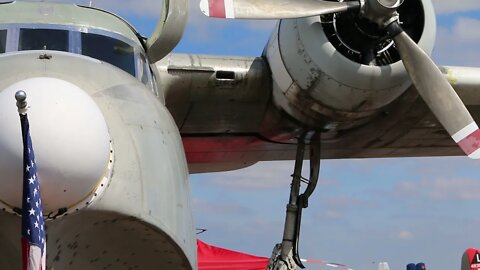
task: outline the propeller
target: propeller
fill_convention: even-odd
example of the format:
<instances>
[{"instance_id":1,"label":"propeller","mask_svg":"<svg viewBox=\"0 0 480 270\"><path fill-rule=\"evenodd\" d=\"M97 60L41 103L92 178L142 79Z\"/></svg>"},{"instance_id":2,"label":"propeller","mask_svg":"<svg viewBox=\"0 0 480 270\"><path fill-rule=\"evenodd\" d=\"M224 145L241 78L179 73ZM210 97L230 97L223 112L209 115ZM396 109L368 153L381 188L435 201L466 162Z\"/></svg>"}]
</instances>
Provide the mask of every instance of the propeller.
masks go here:
<instances>
[{"instance_id":1,"label":"propeller","mask_svg":"<svg viewBox=\"0 0 480 270\"><path fill-rule=\"evenodd\" d=\"M343 12L353 9L360 9L359 15L375 23L386 30L393 40L412 82L427 105L453 139L470 158L480 159L480 130L463 103L448 81L428 55L418 46L402 28L399 22L399 16L396 9L403 4L404 0L369 0L347 1L296 0L201 0L200 6L203 13L209 17L226 18L257 19L282 19L297 18Z\"/></svg>"},{"instance_id":2,"label":"propeller","mask_svg":"<svg viewBox=\"0 0 480 270\"><path fill-rule=\"evenodd\" d=\"M360 7L360 3L356 1L342 2L333 2L317 0L201 0L200 5L200 9L206 16L219 18L252 19L285 19L306 17L341 12Z\"/></svg>"},{"instance_id":3,"label":"propeller","mask_svg":"<svg viewBox=\"0 0 480 270\"><path fill-rule=\"evenodd\" d=\"M405 67L412 81L420 95L441 124L460 147L470 158L476 159L480 158L480 132L477 125L461 100L453 88L435 64L430 58L403 30L396 20L388 26L387 30L393 38L398 51Z\"/></svg>"}]
</instances>

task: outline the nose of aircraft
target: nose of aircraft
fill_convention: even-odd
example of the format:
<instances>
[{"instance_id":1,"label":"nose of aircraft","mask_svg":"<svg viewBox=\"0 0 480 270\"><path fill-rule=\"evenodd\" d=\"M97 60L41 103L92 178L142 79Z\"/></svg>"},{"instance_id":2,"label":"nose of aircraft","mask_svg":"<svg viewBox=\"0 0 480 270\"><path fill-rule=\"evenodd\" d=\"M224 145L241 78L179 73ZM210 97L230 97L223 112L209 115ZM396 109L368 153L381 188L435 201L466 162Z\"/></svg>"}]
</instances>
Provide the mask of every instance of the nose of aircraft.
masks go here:
<instances>
[{"instance_id":1,"label":"nose of aircraft","mask_svg":"<svg viewBox=\"0 0 480 270\"><path fill-rule=\"evenodd\" d=\"M29 79L18 82L0 91L0 201L7 206L21 208L23 169L23 149L20 122L14 96L19 89L27 92L28 114L33 147L35 152L42 198L44 214L58 211L59 209L76 207L93 193L107 174L110 160L110 140L106 123L102 113L92 98L84 91L72 83L58 79L42 77Z\"/></svg>"}]
</instances>

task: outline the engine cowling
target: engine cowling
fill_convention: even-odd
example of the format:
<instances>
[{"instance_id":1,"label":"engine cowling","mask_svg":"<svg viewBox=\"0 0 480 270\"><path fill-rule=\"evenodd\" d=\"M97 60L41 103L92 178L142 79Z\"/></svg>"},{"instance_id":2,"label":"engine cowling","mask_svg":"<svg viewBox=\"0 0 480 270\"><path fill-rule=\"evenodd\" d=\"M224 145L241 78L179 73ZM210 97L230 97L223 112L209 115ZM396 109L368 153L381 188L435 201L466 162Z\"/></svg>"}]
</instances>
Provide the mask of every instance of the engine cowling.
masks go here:
<instances>
[{"instance_id":1,"label":"engine cowling","mask_svg":"<svg viewBox=\"0 0 480 270\"><path fill-rule=\"evenodd\" d=\"M361 16L358 11L290 20L281 20L277 25L264 52L272 70L273 84L273 101L275 105L301 123L322 130L344 130L364 124L377 115L385 107L407 90L411 83L393 42L385 31ZM405 2L398 11L402 27L423 50L430 54L435 41L436 25L433 7L430 0L411 0Z\"/></svg>"}]
</instances>

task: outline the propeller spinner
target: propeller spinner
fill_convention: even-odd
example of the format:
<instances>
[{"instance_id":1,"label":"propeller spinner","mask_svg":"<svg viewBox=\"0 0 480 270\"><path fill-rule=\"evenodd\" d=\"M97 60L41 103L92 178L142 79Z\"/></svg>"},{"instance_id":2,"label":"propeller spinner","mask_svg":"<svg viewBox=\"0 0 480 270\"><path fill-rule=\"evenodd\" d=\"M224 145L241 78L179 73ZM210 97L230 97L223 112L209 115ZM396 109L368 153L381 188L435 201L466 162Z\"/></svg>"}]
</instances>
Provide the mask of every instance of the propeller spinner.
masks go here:
<instances>
[{"instance_id":1,"label":"propeller spinner","mask_svg":"<svg viewBox=\"0 0 480 270\"><path fill-rule=\"evenodd\" d=\"M480 132L478 126L453 88L432 60L410 37L401 27L397 10L402 5L404 0L375 0L343 1L339 2L312 0L201 0L200 7L203 13L209 17L247 19L283 19L298 18L343 12L353 9L360 8L359 15L375 23L387 31L393 40L412 82L427 105L453 139L470 158L480 159Z\"/></svg>"}]
</instances>

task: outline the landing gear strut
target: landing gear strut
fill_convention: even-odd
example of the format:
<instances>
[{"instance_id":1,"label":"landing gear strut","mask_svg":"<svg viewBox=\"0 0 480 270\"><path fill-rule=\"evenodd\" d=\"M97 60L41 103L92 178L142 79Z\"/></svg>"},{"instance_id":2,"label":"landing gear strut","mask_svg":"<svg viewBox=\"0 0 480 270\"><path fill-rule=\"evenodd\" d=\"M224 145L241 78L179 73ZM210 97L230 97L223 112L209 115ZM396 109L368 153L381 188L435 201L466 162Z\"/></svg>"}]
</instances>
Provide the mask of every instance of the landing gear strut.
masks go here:
<instances>
[{"instance_id":1,"label":"landing gear strut","mask_svg":"<svg viewBox=\"0 0 480 270\"><path fill-rule=\"evenodd\" d=\"M287 206L284 231L282 243L276 245L272 253L267 270L295 270L297 265L301 268L305 268L299 254L299 243L301 223L302 213L303 208L308 208L308 200L314 191L318 182L320 163L320 133L311 132L303 134L299 139L298 144L294 172L292 176L292 181L289 202ZM310 175L309 179L303 178L302 173L303 162L305 150L305 144L310 140ZM308 184L304 192L300 195L302 182Z\"/></svg>"}]
</instances>

